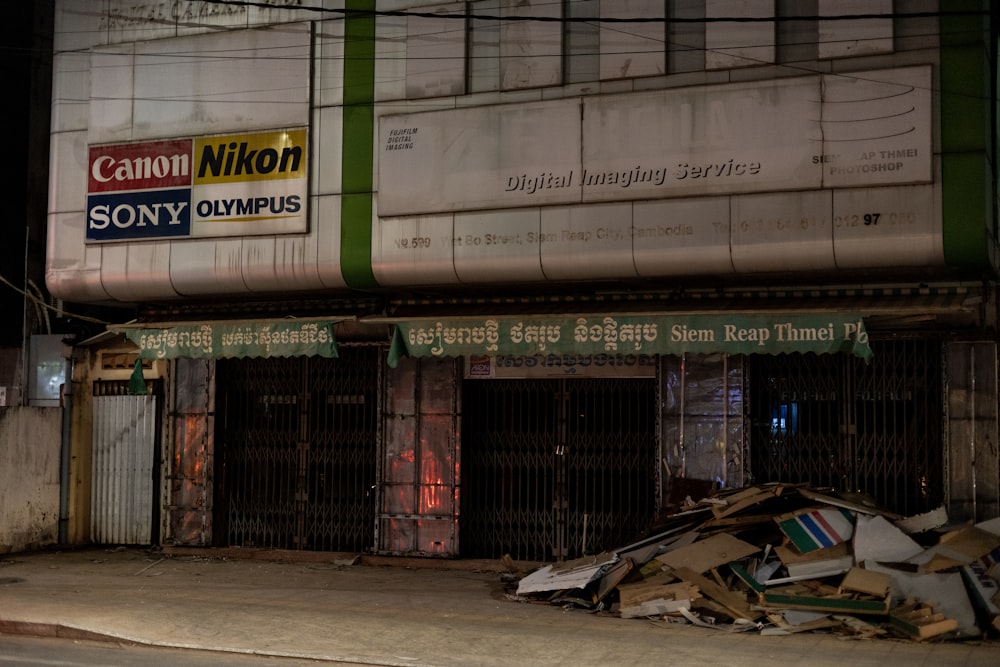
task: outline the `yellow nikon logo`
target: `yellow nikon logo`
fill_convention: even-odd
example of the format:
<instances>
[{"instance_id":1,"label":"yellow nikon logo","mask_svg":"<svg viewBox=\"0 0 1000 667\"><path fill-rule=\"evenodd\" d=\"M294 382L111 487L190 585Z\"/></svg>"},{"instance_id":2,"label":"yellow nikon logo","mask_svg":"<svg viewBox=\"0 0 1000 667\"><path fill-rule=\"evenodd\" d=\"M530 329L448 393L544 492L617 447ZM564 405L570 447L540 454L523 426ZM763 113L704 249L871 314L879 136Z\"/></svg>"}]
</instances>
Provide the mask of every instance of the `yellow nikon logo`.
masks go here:
<instances>
[{"instance_id":1,"label":"yellow nikon logo","mask_svg":"<svg viewBox=\"0 0 1000 667\"><path fill-rule=\"evenodd\" d=\"M305 129L273 131L251 134L205 137L196 139L194 148L197 167L194 184L221 183L304 178L306 173L306 149L307 133Z\"/></svg>"}]
</instances>

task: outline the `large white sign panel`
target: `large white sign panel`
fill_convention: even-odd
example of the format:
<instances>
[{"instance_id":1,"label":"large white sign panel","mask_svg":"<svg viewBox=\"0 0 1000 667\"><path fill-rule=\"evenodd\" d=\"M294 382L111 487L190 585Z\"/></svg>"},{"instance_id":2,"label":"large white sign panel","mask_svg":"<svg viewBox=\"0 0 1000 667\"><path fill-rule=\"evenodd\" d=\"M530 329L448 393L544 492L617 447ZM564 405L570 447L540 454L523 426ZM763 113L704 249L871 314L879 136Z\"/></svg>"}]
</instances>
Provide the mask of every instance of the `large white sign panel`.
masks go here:
<instances>
[{"instance_id":1,"label":"large white sign panel","mask_svg":"<svg viewBox=\"0 0 1000 667\"><path fill-rule=\"evenodd\" d=\"M633 217L630 228L632 238L634 264L639 275L645 277L697 275L709 274L719 276L734 273L730 245L730 205L727 197L676 199L637 202L633 203Z\"/></svg>"},{"instance_id":2,"label":"large white sign panel","mask_svg":"<svg viewBox=\"0 0 1000 667\"><path fill-rule=\"evenodd\" d=\"M774 81L709 86L546 102L448 110L381 117L379 133L379 216L390 216L466 210L512 208L600 201L615 201L931 182L931 72L929 66L858 73L814 76Z\"/></svg>"},{"instance_id":3,"label":"large white sign panel","mask_svg":"<svg viewBox=\"0 0 1000 667\"><path fill-rule=\"evenodd\" d=\"M940 188L932 184L805 191L529 208L383 219L377 227L373 267L382 285L536 282L558 280L710 275L761 274L943 265Z\"/></svg>"},{"instance_id":4,"label":"large white sign panel","mask_svg":"<svg viewBox=\"0 0 1000 667\"><path fill-rule=\"evenodd\" d=\"M385 216L571 202L579 201L580 191L571 172L580 163L579 100L551 103L485 107L385 117L380 120L379 143L379 216ZM574 109L577 117L576 124L563 122Z\"/></svg>"},{"instance_id":5,"label":"large white sign panel","mask_svg":"<svg viewBox=\"0 0 1000 667\"><path fill-rule=\"evenodd\" d=\"M831 191L816 191L736 196L731 198L732 221L731 249L733 265L738 273L747 273L787 271L823 271L835 268L831 219L832 213L832 198Z\"/></svg>"},{"instance_id":6,"label":"large white sign panel","mask_svg":"<svg viewBox=\"0 0 1000 667\"><path fill-rule=\"evenodd\" d=\"M822 130L823 134L823 187L832 188L931 182L932 178L931 141L931 84L929 68L912 68L886 72L869 72L843 76L829 75L824 77Z\"/></svg>"},{"instance_id":7,"label":"large white sign panel","mask_svg":"<svg viewBox=\"0 0 1000 667\"><path fill-rule=\"evenodd\" d=\"M940 188L935 186L903 186L883 188L849 189L835 191L833 197L834 245L838 268L847 269L875 266L919 266L942 264L944 259L940 212Z\"/></svg>"},{"instance_id":8,"label":"large white sign panel","mask_svg":"<svg viewBox=\"0 0 1000 667\"><path fill-rule=\"evenodd\" d=\"M580 176L584 200L654 198L821 187L821 168L810 159L822 136L815 120L821 114L817 78L671 90L621 97L600 97L585 102L582 125L583 167ZM773 122L777 113L787 120Z\"/></svg>"}]
</instances>

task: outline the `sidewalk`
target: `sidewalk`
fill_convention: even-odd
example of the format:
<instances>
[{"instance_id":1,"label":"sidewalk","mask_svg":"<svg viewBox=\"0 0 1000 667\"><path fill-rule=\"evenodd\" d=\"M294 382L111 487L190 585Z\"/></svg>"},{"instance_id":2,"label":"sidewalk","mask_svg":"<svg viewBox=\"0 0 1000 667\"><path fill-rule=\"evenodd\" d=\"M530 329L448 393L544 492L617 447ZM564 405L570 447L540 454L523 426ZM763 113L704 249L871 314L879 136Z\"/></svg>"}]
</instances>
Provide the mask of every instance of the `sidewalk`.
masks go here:
<instances>
[{"instance_id":1,"label":"sidewalk","mask_svg":"<svg viewBox=\"0 0 1000 667\"><path fill-rule=\"evenodd\" d=\"M149 552L139 549L90 549L0 555L0 632L124 640L142 644L387 665L481 666L568 665L798 665L873 667L904 663L911 667L990 666L1000 665L1000 642L961 641L926 643L892 639L852 640L821 633L771 637L641 619L622 619L612 615L511 601L504 597L499 565L480 562L365 559L319 554L203 550Z\"/></svg>"}]
</instances>

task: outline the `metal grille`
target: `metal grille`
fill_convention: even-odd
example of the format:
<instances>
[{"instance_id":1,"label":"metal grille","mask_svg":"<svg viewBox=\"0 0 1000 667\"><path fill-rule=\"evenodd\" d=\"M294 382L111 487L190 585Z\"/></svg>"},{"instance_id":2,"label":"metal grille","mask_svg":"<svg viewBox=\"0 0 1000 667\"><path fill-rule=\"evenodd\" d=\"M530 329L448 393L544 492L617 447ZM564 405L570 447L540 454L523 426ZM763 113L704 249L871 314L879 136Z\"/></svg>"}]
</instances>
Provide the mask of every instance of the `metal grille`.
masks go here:
<instances>
[{"instance_id":1,"label":"metal grille","mask_svg":"<svg viewBox=\"0 0 1000 667\"><path fill-rule=\"evenodd\" d=\"M340 348L340 359L306 358L227 360L219 362L219 431L217 438L223 461L222 503L228 543L235 546L333 551L362 551L372 548L375 502L370 492L375 483L377 448L378 375L379 359L376 348Z\"/></svg>"},{"instance_id":2,"label":"metal grille","mask_svg":"<svg viewBox=\"0 0 1000 667\"><path fill-rule=\"evenodd\" d=\"M91 540L98 544L151 544L153 538L156 462L157 403L154 395L131 396L108 393L94 398L91 508Z\"/></svg>"},{"instance_id":3,"label":"metal grille","mask_svg":"<svg viewBox=\"0 0 1000 667\"><path fill-rule=\"evenodd\" d=\"M879 505L902 514L918 513L939 507L943 497L940 345L934 341L873 341L874 360L869 364L848 355L755 355L750 360L752 431L750 444L753 482L807 483L843 491L869 494Z\"/></svg>"},{"instance_id":4,"label":"metal grille","mask_svg":"<svg viewBox=\"0 0 1000 667\"><path fill-rule=\"evenodd\" d=\"M656 456L655 381L651 379L469 380L463 386L463 432L461 540L463 556L493 558L508 554L519 560L559 560L623 546L634 540L651 522L656 510L655 485Z\"/></svg>"}]
</instances>

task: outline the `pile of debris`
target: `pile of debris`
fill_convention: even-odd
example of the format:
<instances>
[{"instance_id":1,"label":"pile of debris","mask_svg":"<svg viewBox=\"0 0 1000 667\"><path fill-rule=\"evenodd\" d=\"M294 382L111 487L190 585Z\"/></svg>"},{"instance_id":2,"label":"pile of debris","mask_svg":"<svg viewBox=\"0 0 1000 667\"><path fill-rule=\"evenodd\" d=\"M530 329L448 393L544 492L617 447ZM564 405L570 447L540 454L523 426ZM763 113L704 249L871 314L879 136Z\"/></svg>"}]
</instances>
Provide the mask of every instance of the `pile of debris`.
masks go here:
<instances>
[{"instance_id":1,"label":"pile of debris","mask_svg":"<svg viewBox=\"0 0 1000 667\"><path fill-rule=\"evenodd\" d=\"M821 630L863 637L890 635L915 639L980 638L1000 632L1000 519L949 528L945 508L906 518L881 510L869 502L802 485L770 484L714 494L697 502L690 501L660 522L655 535L616 551L545 566L511 582L508 598L613 613L624 618L654 618L699 624L730 631L747 630L776 635Z\"/></svg>"}]
</instances>

